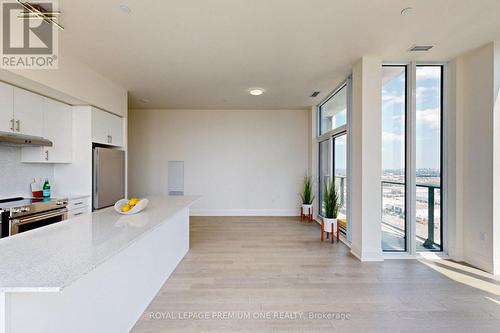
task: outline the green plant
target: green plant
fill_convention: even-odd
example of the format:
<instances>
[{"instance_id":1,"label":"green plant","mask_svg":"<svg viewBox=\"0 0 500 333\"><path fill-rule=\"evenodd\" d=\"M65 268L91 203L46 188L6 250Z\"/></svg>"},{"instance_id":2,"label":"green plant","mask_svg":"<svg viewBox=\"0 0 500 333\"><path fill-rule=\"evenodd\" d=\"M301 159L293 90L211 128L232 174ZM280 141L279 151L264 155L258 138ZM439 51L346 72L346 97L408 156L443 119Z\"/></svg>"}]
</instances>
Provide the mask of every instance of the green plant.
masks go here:
<instances>
[{"instance_id":1,"label":"green plant","mask_svg":"<svg viewBox=\"0 0 500 333\"><path fill-rule=\"evenodd\" d=\"M302 203L307 205L312 204L315 197L312 193L313 189L312 177L306 174L304 177L303 182L303 186L301 194L300 192L300 198L301 196Z\"/></svg>"},{"instance_id":2,"label":"green plant","mask_svg":"<svg viewBox=\"0 0 500 333\"><path fill-rule=\"evenodd\" d=\"M324 217L331 219L336 219L338 215L339 205L339 196L336 187L334 179L325 182L323 194L323 201Z\"/></svg>"}]
</instances>

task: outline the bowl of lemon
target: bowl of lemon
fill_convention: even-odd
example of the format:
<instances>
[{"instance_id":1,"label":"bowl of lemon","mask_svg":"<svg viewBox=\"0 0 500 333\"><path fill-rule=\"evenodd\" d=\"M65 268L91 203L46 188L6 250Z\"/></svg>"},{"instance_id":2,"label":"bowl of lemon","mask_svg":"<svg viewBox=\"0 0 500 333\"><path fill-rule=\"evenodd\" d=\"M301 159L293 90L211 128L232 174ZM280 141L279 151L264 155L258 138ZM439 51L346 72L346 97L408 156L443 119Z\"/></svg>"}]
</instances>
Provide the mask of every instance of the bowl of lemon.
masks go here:
<instances>
[{"instance_id":1,"label":"bowl of lemon","mask_svg":"<svg viewBox=\"0 0 500 333\"><path fill-rule=\"evenodd\" d=\"M115 203L114 207L116 212L117 212L124 215L130 215L138 213L145 209L148 204L148 199L129 198L131 199L122 199Z\"/></svg>"}]
</instances>

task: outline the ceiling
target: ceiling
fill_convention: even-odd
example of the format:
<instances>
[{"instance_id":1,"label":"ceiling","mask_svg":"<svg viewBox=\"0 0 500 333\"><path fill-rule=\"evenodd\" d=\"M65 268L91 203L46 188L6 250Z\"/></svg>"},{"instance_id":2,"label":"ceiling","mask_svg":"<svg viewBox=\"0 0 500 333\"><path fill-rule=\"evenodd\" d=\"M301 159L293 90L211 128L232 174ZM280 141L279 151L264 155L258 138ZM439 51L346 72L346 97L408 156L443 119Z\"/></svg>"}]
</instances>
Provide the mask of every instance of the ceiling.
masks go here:
<instances>
[{"instance_id":1,"label":"ceiling","mask_svg":"<svg viewBox=\"0 0 500 333\"><path fill-rule=\"evenodd\" d=\"M61 22L66 28L60 35L61 56L69 55L82 61L99 73L128 89L130 108L198 108L249 109L284 108L299 109L315 105L346 77L353 63L363 55L378 56L387 61L418 60L448 60L465 51L479 46L500 36L500 1L496 0L271 0L91 0L81 1L59 0L63 14ZM417 54L406 52L412 45L429 43L436 46L430 52ZM251 96L247 90L252 87L262 87L267 91L261 96ZM413 7L413 14L406 16L399 14L404 7ZM124 4L132 11L127 14L119 8ZM314 90L322 93L316 98L309 97Z\"/></svg>"}]
</instances>

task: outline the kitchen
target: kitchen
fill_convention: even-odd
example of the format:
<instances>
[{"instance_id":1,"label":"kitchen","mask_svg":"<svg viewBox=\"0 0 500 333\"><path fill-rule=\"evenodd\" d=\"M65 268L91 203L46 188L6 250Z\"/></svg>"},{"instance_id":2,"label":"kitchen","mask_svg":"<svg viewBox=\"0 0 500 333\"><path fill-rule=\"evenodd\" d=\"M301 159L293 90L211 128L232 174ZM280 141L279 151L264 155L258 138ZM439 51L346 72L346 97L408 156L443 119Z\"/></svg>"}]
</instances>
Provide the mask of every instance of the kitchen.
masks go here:
<instances>
[{"instance_id":1,"label":"kitchen","mask_svg":"<svg viewBox=\"0 0 500 333\"><path fill-rule=\"evenodd\" d=\"M3 257L0 268L0 332L43 332L76 331L75 324L82 331L99 331L109 323L109 331L124 331L131 327L189 249L189 207L196 201L197 197L179 197L175 198L151 197L146 211L136 215L120 215L112 208L116 201L127 197L127 118L119 112L110 112L69 97L54 89L17 79L0 83L0 156L1 160L0 195L1 232L0 247ZM126 316L109 311L121 297ZM105 293L108 297L91 306L85 300L100 299ZM87 321L83 315L76 322L73 317L84 314L94 317L94 321ZM147 260L153 251L163 253L153 260ZM31 312L31 320L26 320L26 310L31 308L39 309ZM115 276L124 276L118 285ZM135 302L128 302L124 297L131 297ZM161 258L165 265L156 265ZM141 265L142 271L136 271L137 265Z\"/></svg>"},{"instance_id":2,"label":"kitchen","mask_svg":"<svg viewBox=\"0 0 500 333\"><path fill-rule=\"evenodd\" d=\"M6 83L0 83L0 98L2 107L0 119L0 141L4 175L2 179L0 208L5 211L2 215L2 237L6 237L44 224L43 217L35 218L43 212L52 211L56 205L62 214L47 219L46 224L67 219L104 207L109 206L125 196L125 153L124 143L125 123L123 118L93 107L74 107L61 102ZM85 126L82 117L86 117L92 119ZM10 219L4 213L9 211L14 212ZM42 196L42 186L49 186ZM86 137L78 134L86 131ZM109 172L110 167L114 172Z\"/></svg>"}]
</instances>

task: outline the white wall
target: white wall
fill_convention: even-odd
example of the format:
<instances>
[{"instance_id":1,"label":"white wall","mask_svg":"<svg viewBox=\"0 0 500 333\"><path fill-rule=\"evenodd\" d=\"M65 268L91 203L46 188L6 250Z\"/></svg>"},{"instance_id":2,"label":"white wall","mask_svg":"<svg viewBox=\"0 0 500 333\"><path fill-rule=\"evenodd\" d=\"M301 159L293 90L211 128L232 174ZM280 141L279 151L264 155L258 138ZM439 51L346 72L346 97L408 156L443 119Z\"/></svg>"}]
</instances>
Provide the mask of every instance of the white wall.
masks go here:
<instances>
[{"instance_id":1,"label":"white wall","mask_svg":"<svg viewBox=\"0 0 500 333\"><path fill-rule=\"evenodd\" d=\"M455 168L455 213L456 221L450 221L453 230L452 239L455 235L456 240L451 242L450 255L456 259L462 260L461 255L463 250L463 260L473 265L490 272L494 271L493 247L494 239L493 229L494 219L494 204L493 199L494 181L493 154L494 144L494 68L495 46L493 42L461 56L454 60L456 85L450 87L456 90L450 92L456 100L451 104L455 109L450 109L450 113L455 113L456 121L455 146L456 152L455 165L450 164L450 168ZM499 143L495 144L497 150ZM463 230L463 236L460 231Z\"/></svg>"},{"instance_id":2,"label":"white wall","mask_svg":"<svg viewBox=\"0 0 500 333\"><path fill-rule=\"evenodd\" d=\"M34 178L44 178L42 179L48 178L52 186L54 186L54 169L53 165L47 164L35 164L21 163L21 147L9 147L0 145L0 199L19 196L24 197L28 197L32 196L30 185L33 181Z\"/></svg>"},{"instance_id":3,"label":"white wall","mask_svg":"<svg viewBox=\"0 0 500 333\"><path fill-rule=\"evenodd\" d=\"M308 170L309 161L310 129L310 110L129 110L129 195L142 196L167 193L167 164L169 160L185 160L185 194L204 196L192 209L192 214L203 215L298 215L299 195L303 174Z\"/></svg>"}]
</instances>

